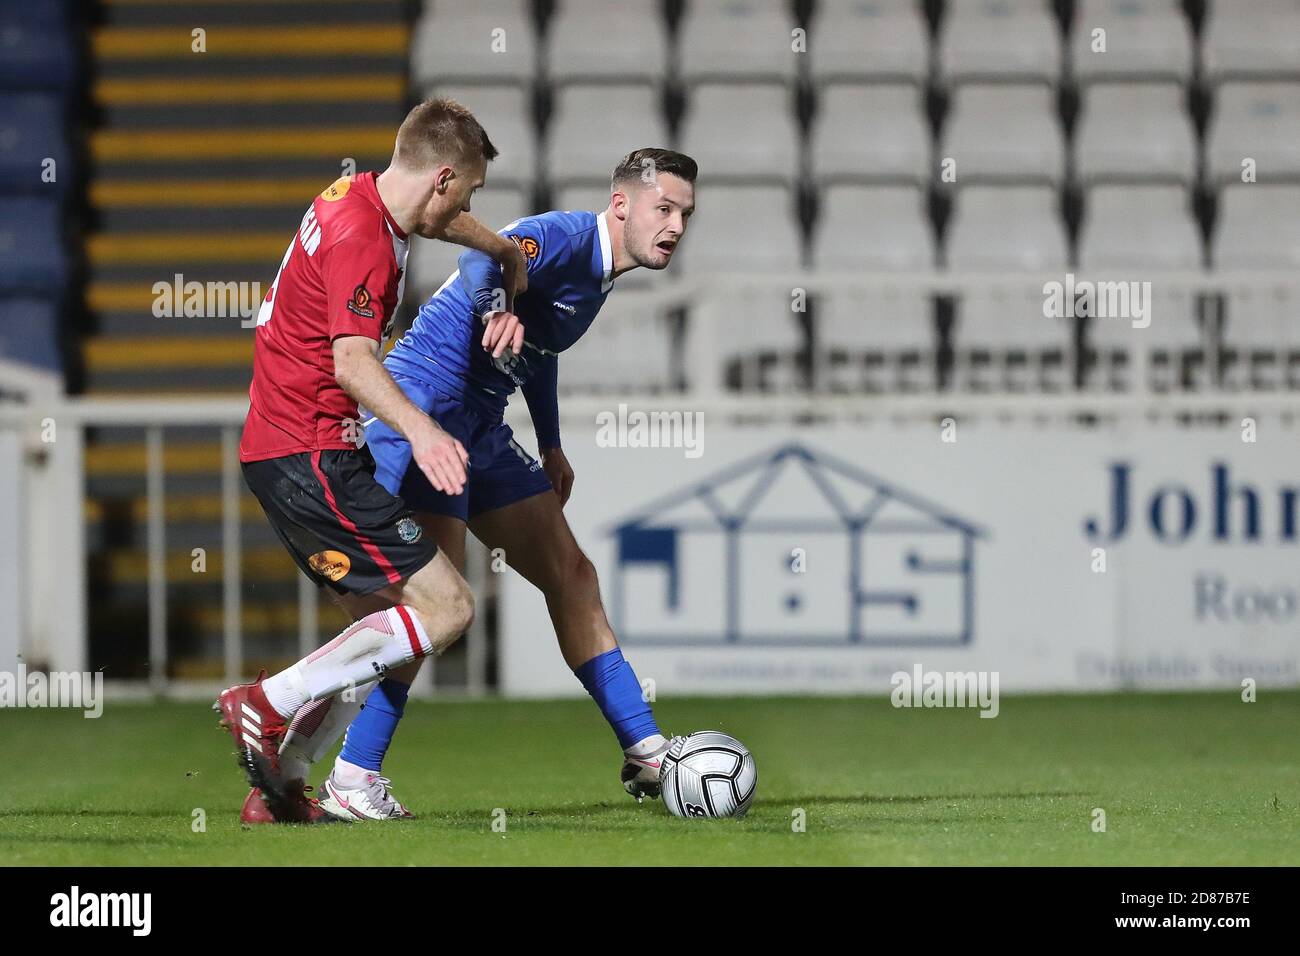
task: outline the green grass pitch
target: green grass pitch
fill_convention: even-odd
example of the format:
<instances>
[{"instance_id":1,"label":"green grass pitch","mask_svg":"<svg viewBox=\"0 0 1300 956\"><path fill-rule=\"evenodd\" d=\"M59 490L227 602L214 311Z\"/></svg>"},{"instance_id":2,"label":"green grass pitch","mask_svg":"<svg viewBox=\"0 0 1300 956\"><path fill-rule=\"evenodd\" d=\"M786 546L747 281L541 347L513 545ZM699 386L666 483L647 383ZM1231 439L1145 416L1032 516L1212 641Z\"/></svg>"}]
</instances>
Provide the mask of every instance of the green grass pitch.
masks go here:
<instances>
[{"instance_id":1,"label":"green grass pitch","mask_svg":"<svg viewBox=\"0 0 1300 956\"><path fill-rule=\"evenodd\" d=\"M638 806L619 789L617 745L589 701L411 702L386 767L398 794L419 818L391 824L243 828L236 817L245 790L228 742L204 703L111 704L97 721L68 710L0 712L0 864L131 865L889 864L1300 865L1300 692L1262 692L1258 703L1228 693L1004 697L997 719L981 719L974 710L895 710L882 698L661 700L656 714L671 731L714 728L734 734L754 751L759 772L757 800L747 820L697 821L670 818L659 800ZM1093 832L1093 808L1105 810L1106 833ZM192 832L194 809L206 813L206 832ZM492 830L494 809L505 810L505 833ZM807 816L804 833L792 827L799 809Z\"/></svg>"}]
</instances>

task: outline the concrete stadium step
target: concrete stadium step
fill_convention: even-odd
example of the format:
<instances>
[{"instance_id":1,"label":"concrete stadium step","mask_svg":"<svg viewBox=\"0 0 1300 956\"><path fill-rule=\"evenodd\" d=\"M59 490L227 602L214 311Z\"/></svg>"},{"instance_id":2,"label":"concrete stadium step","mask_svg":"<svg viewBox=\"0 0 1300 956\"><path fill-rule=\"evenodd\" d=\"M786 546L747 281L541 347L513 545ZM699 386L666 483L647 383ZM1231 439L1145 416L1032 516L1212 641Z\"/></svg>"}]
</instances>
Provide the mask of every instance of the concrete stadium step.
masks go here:
<instances>
[{"instance_id":1,"label":"concrete stadium step","mask_svg":"<svg viewBox=\"0 0 1300 956\"><path fill-rule=\"evenodd\" d=\"M215 233L167 232L132 233L128 232L96 233L86 238L86 258L92 269L115 264L155 264L169 268L168 277L174 272L183 272L186 266L213 263L254 264L278 263L287 249L290 237L281 232L264 233L242 232Z\"/></svg>"},{"instance_id":2,"label":"concrete stadium step","mask_svg":"<svg viewBox=\"0 0 1300 956\"><path fill-rule=\"evenodd\" d=\"M296 581L296 577L301 573L283 546L278 544L242 549L240 553L241 572L246 581L262 583L280 583ZM194 585L219 584L224 570L224 555L219 545L206 549L205 570L199 573L194 570L195 559L190 550L169 550L165 564L166 581L170 584L189 584ZM99 561L113 582L126 585L147 583L148 577L148 556L141 549L109 549L95 556L92 560Z\"/></svg>"},{"instance_id":3,"label":"concrete stadium step","mask_svg":"<svg viewBox=\"0 0 1300 956\"><path fill-rule=\"evenodd\" d=\"M338 168L342 157L390 157L396 129L390 122L380 125L321 127L317 125L264 128L248 128L236 126L164 130L102 129L92 133L89 144L91 159L95 164L134 161L156 164L192 161L214 163L236 160L316 159L322 161L322 168Z\"/></svg>"}]
</instances>

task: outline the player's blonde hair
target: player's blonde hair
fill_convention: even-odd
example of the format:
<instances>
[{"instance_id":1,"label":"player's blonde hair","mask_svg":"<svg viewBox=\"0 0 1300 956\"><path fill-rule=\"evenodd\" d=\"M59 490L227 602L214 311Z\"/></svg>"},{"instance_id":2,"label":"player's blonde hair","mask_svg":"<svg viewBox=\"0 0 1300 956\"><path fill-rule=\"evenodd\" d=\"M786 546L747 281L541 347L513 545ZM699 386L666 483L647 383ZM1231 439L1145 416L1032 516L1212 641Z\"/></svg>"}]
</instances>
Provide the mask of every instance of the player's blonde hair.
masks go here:
<instances>
[{"instance_id":1,"label":"player's blonde hair","mask_svg":"<svg viewBox=\"0 0 1300 956\"><path fill-rule=\"evenodd\" d=\"M398 130L393 160L394 164L416 171L424 171L443 164L455 165L490 161L499 155L480 123L466 107L449 98L437 98L421 102L409 112Z\"/></svg>"}]
</instances>

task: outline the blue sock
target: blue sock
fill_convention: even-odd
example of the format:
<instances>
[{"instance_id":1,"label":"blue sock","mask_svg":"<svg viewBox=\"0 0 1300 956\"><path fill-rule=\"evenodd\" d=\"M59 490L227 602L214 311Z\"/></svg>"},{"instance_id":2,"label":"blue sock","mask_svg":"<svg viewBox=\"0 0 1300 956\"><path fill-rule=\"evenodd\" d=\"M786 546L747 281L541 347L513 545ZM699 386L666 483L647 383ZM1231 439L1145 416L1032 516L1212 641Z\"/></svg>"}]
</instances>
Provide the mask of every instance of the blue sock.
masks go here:
<instances>
[{"instance_id":1,"label":"blue sock","mask_svg":"<svg viewBox=\"0 0 1300 956\"><path fill-rule=\"evenodd\" d=\"M349 726L340 755L342 760L376 773L380 771L384 757L403 713L410 686L388 677L379 683L367 697L361 711Z\"/></svg>"},{"instance_id":2,"label":"blue sock","mask_svg":"<svg viewBox=\"0 0 1300 956\"><path fill-rule=\"evenodd\" d=\"M576 668L575 674L595 701L617 735L621 747L626 749L646 738L660 733L649 705L643 700L642 689L630 665L624 658L619 647L599 655Z\"/></svg>"}]
</instances>

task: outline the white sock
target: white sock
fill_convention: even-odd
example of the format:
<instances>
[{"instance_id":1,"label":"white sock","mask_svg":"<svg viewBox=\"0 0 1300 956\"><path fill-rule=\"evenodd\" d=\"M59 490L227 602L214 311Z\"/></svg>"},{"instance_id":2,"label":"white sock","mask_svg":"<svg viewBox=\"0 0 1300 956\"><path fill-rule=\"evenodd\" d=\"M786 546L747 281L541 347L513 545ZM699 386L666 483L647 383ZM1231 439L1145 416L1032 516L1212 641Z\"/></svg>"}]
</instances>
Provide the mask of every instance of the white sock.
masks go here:
<instances>
[{"instance_id":1,"label":"white sock","mask_svg":"<svg viewBox=\"0 0 1300 956\"><path fill-rule=\"evenodd\" d=\"M349 789L358 787L364 784L368 775L376 772L359 766L343 760L341 756L336 758L333 772L339 784L344 787Z\"/></svg>"},{"instance_id":2,"label":"white sock","mask_svg":"<svg viewBox=\"0 0 1300 956\"><path fill-rule=\"evenodd\" d=\"M312 765L321 760L338 741L357 714L376 683L358 689L354 700L345 700L342 695L308 703L295 714L279 752L281 770L290 778L308 779Z\"/></svg>"},{"instance_id":3,"label":"white sock","mask_svg":"<svg viewBox=\"0 0 1300 956\"><path fill-rule=\"evenodd\" d=\"M358 689L379 680L390 670L432 653L433 645L416 615L401 605L366 616L351 625L334 639L291 667L265 680L263 690L272 706L283 717L291 717L309 701L331 697L350 687Z\"/></svg>"},{"instance_id":4,"label":"white sock","mask_svg":"<svg viewBox=\"0 0 1300 956\"><path fill-rule=\"evenodd\" d=\"M625 750L626 755L637 757L643 757L653 753L660 748L667 742L666 738L659 734L655 734L642 740Z\"/></svg>"}]
</instances>

